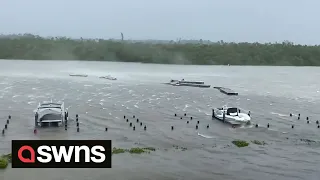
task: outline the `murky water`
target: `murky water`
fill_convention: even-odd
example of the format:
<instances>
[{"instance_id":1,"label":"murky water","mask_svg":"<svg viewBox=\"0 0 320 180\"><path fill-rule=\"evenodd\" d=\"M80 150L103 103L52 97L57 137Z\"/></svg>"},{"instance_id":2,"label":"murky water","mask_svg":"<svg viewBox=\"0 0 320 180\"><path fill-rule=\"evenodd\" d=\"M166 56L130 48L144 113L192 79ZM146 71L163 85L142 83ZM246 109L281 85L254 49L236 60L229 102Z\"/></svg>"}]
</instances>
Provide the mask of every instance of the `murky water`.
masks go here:
<instances>
[{"instance_id":1,"label":"murky water","mask_svg":"<svg viewBox=\"0 0 320 180\"><path fill-rule=\"evenodd\" d=\"M290 180L300 179L309 180L318 180L320 175L320 131L317 127L315 121L320 119L319 107L320 103L320 82L315 78L320 76L320 68L271 67L191 66L138 64L134 63L73 62L59 61L0 61L0 118L4 123L9 114L13 117L5 136L0 137L0 153L7 153L11 151L11 139L113 139L113 146L127 148L138 146L151 146L158 149L154 153L141 155L119 154L113 156L113 169L13 169L9 168L0 171L0 179L9 180L15 179L36 180L57 180L154 179L196 179L269 180L273 179ZM37 135L33 135L33 111L39 102L52 99L63 100L72 118L79 113L80 133L76 133L76 125L72 121L67 132L62 128L40 129ZM252 111L253 122L259 124L259 128L245 128L233 129L211 118L211 108L221 106L227 104ZM213 86L225 86L236 90L241 95L229 97L212 88L206 89L187 87L174 87L161 84L170 80L182 78L193 80L202 80ZM261 146L252 144L245 148L237 148L230 143L233 139L256 140L266 141L267 145ZM97 77L108 74L117 77L118 81L111 81ZM123 118L124 115L130 116L129 120L137 127L135 132ZM90 76L86 78L68 76L69 73L84 73ZM132 118L133 114L148 127L146 131ZM301 113L301 121L296 116L288 117L289 113L297 114ZM174 146L187 147L186 151L174 148ZM310 124L305 123L307 115L311 119ZM308 143L300 139L308 139L316 141ZM195 130L196 122L200 121L199 129ZM109 128L108 132L104 132L105 126ZM266 129L268 122L272 127ZM173 117L176 112L179 117ZM171 125L176 128L171 131ZM182 116L187 112L187 117ZM295 128L291 129L293 123ZM205 127L209 124L210 128Z\"/></svg>"}]
</instances>

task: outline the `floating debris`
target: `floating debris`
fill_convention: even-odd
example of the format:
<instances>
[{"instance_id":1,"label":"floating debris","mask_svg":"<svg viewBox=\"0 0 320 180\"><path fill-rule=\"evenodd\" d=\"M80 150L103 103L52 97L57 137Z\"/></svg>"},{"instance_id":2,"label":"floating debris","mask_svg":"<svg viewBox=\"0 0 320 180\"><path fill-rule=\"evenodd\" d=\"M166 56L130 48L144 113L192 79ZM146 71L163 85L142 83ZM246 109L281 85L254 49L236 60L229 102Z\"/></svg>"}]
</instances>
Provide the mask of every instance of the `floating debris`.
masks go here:
<instances>
[{"instance_id":1,"label":"floating debris","mask_svg":"<svg viewBox=\"0 0 320 180\"><path fill-rule=\"evenodd\" d=\"M174 145L172 146L177 150L179 150L184 151L188 149L186 147L182 147Z\"/></svg>"},{"instance_id":2,"label":"floating debris","mask_svg":"<svg viewBox=\"0 0 320 180\"><path fill-rule=\"evenodd\" d=\"M137 147L129 149L125 149L119 148L114 147L112 151L112 154L116 154L125 153L127 152L133 154L149 153L151 152L149 151L155 151L156 149L152 147L148 147L144 148Z\"/></svg>"},{"instance_id":3,"label":"floating debris","mask_svg":"<svg viewBox=\"0 0 320 180\"><path fill-rule=\"evenodd\" d=\"M250 142L254 143L252 144L261 145L266 145L268 144L263 141L254 140Z\"/></svg>"},{"instance_id":4,"label":"floating debris","mask_svg":"<svg viewBox=\"0 0 320 180\"><path fill-rule=\"evenodd\" d=\"M106 76L102 76L98 78L101 78L111 80L116 80L118 79L109 75Z\"/></svg>"}]
</instances>

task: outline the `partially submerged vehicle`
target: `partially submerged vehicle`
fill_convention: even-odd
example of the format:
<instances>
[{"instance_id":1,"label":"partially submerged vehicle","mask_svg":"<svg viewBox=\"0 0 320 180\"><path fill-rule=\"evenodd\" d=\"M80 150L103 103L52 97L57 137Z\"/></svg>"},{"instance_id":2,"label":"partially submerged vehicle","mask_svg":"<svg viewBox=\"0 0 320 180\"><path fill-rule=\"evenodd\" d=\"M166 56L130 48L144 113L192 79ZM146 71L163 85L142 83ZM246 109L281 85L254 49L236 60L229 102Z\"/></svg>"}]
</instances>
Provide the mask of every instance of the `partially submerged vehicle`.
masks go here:
<instances>
[{"instance_id":1,"label":"partially submerged vehicle","mask_svg":"<svg viewBox=\"0 0 320 180\"><path fill-rule=\"evenodd\" d=\"M241 113L241 111L240 109L235 107L230 107L224 106L221 108L216 108L212 109L212 118L218 119L219 120L225 123L228 123L234 126L247 125L248 125L251 123L250 110L247 115L247 113Z\"/></svg>"},{"instance_id":2,"label":"partially submerged vehicle","mask_svg":"<svg viewBox=\"0 0 320 180\"><path fill-rule=\"evenodd\" d=\"M98 78L102 78L110 80L117 80L117 78L113 77L109 75L107 76L102 76Z\"/></svg>"},{"instance_id":3,"label":"partially submerged vehicle","mask_svg":"<svg viewBox=\"0 0 320 180\"><path fill-rule=\"evenodd\" d=\"M38 126L42 127L45 126L60 126L66 121L68 117L68 113L64 108L64 103L58 103L60 102L55 103L51 101L52 102L47 102L39 103L35 113L35 124L36 128Z\"/></svg>"}]
</instances>

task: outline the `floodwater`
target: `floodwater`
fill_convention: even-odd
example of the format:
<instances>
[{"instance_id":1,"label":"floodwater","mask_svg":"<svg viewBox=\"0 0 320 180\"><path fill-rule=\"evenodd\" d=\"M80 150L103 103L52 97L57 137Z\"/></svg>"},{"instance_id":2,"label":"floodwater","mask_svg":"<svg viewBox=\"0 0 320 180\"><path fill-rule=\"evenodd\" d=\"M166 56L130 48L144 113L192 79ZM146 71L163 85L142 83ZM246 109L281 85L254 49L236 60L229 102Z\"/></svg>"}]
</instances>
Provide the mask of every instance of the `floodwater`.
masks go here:
<instances>
[{"instance_id":1,"label":"floodwater","mask_svg":"<svg viewBox=\"0 0 320 180\"><path fill-rule=\"evenodd\" d=\"M7 180L19 179L32 180L94 180L117 179L121 180L162 179L168 180L172 179L195 180L209 179L222 180L318 180L320 176L320 131L317 127L315 121L320 119L319 107L320 103L320 82L317 78L320 74L320 68L312 67L262 67L220 66L190 66L129 63L58 61L11 61L1 60L0 65L0 117L4 126L8 114L13 116L5 135L0 137L0 153L10 153L12 139L112 139L114 147L128 148L150 146L158 149L154 152L139 155L123 154L113 155L113 169L14 169L10 167L0 171L0 179ZM79 114L80 130L77 134L75 123L71 121L67 132L63 128L40 128L37 135L33 134L34 120L34 110L39 102L51 99L64 101L72 118ZM259 124L259 128L251 127L233 129L211 118L211 108L226 105L239 107L252 113L252 121ZM227 96L212 88L175 87L161 84L170 80L182 78L189 80L202 80L213 86L225 86L239 92L239 96ZM266 141L267 145L261 146L252 144L244 148L236 147L230 142L235 139ZM97 78L108 74L117 77L118 81L113 81ZM88 78L78 77L70 77L68 73L81 73L88 74ZM123 118L125 114L136 127L135 132ZM135 121L133 115L147 126L147 132ZM177 149L173 146L184 147L188 150ZM297 113L301 113L301 120L297 120ZM200 122L198 130L194 129L198 121ZM306 121L307 116L311 119L308 125ZM293 113L294 117L289 117L289 113ZM265 128L269 122L271 128ZM189 124L185 123L192 117ZM105 127L110 129L105 133ZM290 125L295 125L293 130ZM171 126L175 127L172 132ZM173 116L177 113L178 117ZM205 127L209 124L210 128Z\"/></svg>"}]
</instances>

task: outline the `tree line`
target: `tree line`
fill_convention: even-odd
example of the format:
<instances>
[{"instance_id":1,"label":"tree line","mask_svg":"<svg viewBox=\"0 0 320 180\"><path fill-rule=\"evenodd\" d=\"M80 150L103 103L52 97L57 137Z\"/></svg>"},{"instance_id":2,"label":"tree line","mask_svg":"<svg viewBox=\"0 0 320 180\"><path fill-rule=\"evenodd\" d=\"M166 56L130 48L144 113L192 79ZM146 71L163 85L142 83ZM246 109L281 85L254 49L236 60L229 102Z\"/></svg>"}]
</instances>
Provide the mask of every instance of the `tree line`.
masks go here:
<instances>
[{"instance_id":1,"label":"tree line","mask_svg":"<svg viewBox=\"0 0 320 180\"><path fill-rule=\"evenodd\" d=\"M0 35L0 59L16 59L39 60L76 60L99 61L111 61L134 62L150 63L173 64L223 65L251 65L304 66L320 66L320 46L297 45L287 41L280 43L267 43L263 44L259 43L228 43L221 41L213 43L205 43L201 40L196 43L181 43L173 41L165 43L135 42L122 40L86 39L74 39L63 37L58 37L46 38L30 34L22 35Z\"/></svg>"}]
</instances>

